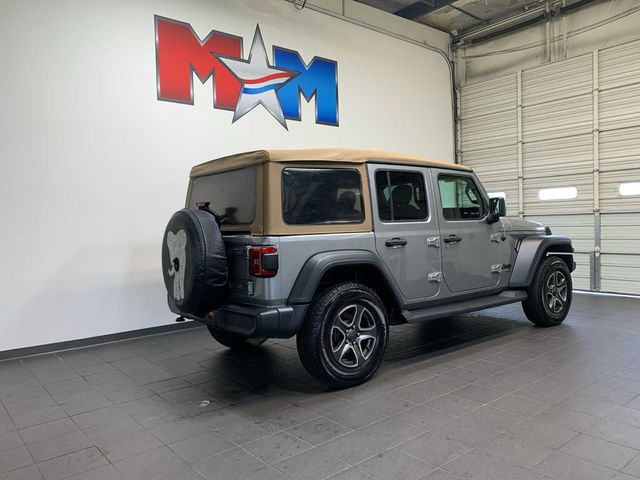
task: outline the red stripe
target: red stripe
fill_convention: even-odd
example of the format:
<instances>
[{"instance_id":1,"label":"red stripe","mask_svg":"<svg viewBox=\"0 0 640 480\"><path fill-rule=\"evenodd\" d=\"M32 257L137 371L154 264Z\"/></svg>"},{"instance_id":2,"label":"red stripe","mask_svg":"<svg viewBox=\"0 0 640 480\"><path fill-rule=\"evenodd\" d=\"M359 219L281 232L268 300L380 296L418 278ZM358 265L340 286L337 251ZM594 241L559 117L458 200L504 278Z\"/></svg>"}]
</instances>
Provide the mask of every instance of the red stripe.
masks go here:
<instances>
[{"instance_id":1,"label":"red stripe","mask_svg":"<svg viewBox=\"0 0 640 480\"><path fill-rule=\"evenodd\" d=\"M243 83L248 84L254 84L263 82L278 78L288 78L292 76L292 74L287 72L282 72L280 73L276 73L255 79L242 79Z\"/></svg>"}]
</instances>

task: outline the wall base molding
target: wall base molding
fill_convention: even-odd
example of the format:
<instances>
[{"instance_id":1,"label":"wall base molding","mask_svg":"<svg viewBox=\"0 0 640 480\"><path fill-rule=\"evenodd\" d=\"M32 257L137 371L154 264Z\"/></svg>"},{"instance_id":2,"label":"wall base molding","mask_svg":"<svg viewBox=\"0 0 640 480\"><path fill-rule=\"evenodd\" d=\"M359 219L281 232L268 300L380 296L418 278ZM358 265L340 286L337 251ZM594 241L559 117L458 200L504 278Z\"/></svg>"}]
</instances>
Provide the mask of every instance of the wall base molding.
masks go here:
<instances>
[{"instance_id":1,"label":"wall base molding","mask_svg":"<svg viewBox=\"0 0 640 480\"><path fill-rule=\"evenodd\" d=\"M184 321L186 322L165 325L117 333L79 339L48 344L34 346L2 351L0 351L0 361L12 359L53 353L63 351L95 346L125 340L132 339L184 330L204 326L200 323L195 321Z\"/></svg>"}]
</instances>

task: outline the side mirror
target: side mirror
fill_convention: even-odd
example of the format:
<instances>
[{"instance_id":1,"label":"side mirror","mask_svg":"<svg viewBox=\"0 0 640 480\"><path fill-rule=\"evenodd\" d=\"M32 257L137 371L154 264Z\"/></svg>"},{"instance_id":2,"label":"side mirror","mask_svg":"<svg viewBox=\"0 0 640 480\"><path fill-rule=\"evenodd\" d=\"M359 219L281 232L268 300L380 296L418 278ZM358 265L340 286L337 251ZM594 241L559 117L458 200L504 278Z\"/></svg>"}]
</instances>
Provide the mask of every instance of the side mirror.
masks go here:
<instances>
[{"instance_id":1,"label":"side mirror","mask_svg":"<svg viewBox=\"0 0 640 480\"><path fill-rule=\"evenodd\" d=\"M495 223L499 221L500 217L506 216L506 203L504 198L500 197L496 197L494 198L490 198L490 212L487 218L487 223L491 224Z\"/></svg>"},{"instance_id":2,"label":"side mirror","mask_svg":"<svg viewBox=\"0 0 640 480\"><path fill-rule=\"evenodd\" d=\"M499 217L506 216L506 202L504 198L500 197L490 198L490 213Z\"/></svg>"}]
</instances>

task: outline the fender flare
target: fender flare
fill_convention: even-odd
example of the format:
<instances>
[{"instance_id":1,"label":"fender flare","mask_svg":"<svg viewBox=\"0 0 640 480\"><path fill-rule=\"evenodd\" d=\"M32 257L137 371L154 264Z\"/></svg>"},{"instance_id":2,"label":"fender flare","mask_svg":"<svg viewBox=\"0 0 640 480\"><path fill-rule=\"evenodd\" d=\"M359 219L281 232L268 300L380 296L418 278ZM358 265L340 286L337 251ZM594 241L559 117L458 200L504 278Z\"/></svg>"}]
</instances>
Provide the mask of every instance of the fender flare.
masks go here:
<instances>
[{"instance_id":1,"label":"fender flare","mask_svg":"<svg viewBox=\"0 0 640 480\"><path fill-rule=\"evenodd\" d=\"M543 258L545 252L550 248L559 247L569 251L565 252L572 257L569 265L573 265L573 248L570 238L554 235L547 236L537 236L525 237L521 243L510 280L509 286L515 288L525 288L529 286L534 274ZM569 269L573 272L573 267Z\"/></svg>"},{"instance_id":2,"label":"fender flare","mask_svg":"<svg viewBox=\"0 0 640 480\"><path fill-rule=\"evenodd\" d=\"M342 266L356 266L363 265L375 268L380 274L398 305L403 306L402 296L393 278L377 255L369 250L339 250L319 253L309 258L303 266L294 284L288 299L288 304L306 304L311 302L322 277L332 268Z\"/></svg>"}]
</instances>

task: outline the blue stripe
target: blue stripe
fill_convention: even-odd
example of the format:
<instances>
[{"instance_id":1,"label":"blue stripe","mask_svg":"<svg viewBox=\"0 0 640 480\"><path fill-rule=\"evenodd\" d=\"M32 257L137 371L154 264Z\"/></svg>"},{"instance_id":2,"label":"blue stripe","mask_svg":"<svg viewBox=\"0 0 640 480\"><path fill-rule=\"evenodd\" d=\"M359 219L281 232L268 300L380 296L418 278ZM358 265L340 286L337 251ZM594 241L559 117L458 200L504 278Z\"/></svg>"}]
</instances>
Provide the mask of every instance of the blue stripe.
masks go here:
<instances>
[{"instance_id":1,"label":"blue stripe","mask_svg":"<svg viewBox=\"0 0 640 480\"><path fill-rule=\"evenodd\" d=\"M261 93L274 89L280 85L281 84L274 84L263 87L260 87L256 88L244 87L242 91L242 92L248 94L257 94Z\"/></svg>"}]
</instances>

